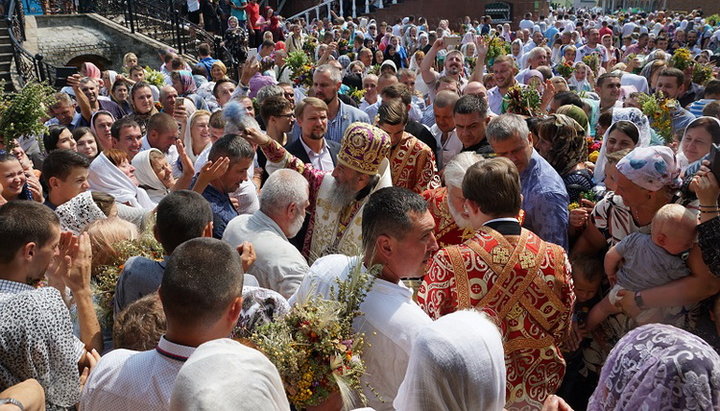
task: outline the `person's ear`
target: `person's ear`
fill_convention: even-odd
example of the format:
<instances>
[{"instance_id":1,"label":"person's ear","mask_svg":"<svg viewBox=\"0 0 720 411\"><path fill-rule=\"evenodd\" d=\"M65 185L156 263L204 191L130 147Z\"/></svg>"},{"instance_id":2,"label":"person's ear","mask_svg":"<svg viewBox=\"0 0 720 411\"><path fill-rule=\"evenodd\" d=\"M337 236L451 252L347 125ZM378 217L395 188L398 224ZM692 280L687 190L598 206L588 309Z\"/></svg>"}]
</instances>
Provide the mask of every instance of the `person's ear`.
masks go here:
<instances>
[{"instance_id":1,"label":"person's ear","mask_svg":"<svg viewBox=\"0 0 720 411\"><path fill-rule=\"evenodd\" d=\"M228 324L232 324L233 328L237 323L239 318L242 313L242 303L243 301L241 296L238 296L231 302L226 313L226 317Z\"/></svg>"},{"instance_id":2,"label":"person's ear","mask_svg":"<svg viewBox=\"0 0 720 411\"><path fill-rule=\"evenodd\" d=\"M214 226L213 221L209 221L203 230L202 237L211 238L213 237L213 232Z\"/></svg>"},{"instance_id":3,"label":"person's ear","mask_svg":"<svg viewBox=\"0 0 720 411\"><path fill-rule=\"evenodd\" d=\"M48 179L48 185L51 190L58 187L59 185L59 180L58 178L53 176Z\"/></svg>"},{"instance_id":4,"label":"person's ear","mask_svg":"<svg viewBox=\"0 0 720 411\"><path fill-rule=\"evenodd\" d=\"M22 255L23 260L28 261L30 261L34 256L37 248L37 244L34 242L29 242L24 245L21 249Z\"/></svg>"},{"instance_id":5,"label":"person's ear","mask_svg":"<svg viewBox=\"0 0 720 411\"><path fill-rule=\"evenodd\" d=\"M665 233L658 233L657 236L657 243L662 247L664 247L667 243L668 238L667 237Z\"/></svg>"},{"instance_id":6,"label":"person's ear","mask_svg":"<svg viewBox=\"0 0 720 411\"><path fill-rule=\"evenodd\" d=\"M375 251L375 255L383 261L389 261L393 254L394 248L394 240L390 236L384 235L379 235L376 241Z\"/></svg>"}]
</instances>

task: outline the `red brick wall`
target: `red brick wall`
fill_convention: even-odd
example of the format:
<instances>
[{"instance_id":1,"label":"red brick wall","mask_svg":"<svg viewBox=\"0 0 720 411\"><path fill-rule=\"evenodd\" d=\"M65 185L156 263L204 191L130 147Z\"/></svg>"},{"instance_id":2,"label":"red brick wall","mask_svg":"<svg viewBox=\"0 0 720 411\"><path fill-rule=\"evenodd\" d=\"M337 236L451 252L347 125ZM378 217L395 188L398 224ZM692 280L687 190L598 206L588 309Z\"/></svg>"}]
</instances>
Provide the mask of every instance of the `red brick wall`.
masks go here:
<instances>
[{"instance_id":1,"label":"red brick wall","mask_svg":"<svg viewBox=\"0 0 720 411\"><path fill-rule=\"evenodd\" d=\"M696 9L701 8L706 16L708 16L716 13L720 13L720 3L716 0L695 0L691 1L683 0L667 0L667 7L669 10L686 11L690 11Z\"/></svg>"}]
</instances>

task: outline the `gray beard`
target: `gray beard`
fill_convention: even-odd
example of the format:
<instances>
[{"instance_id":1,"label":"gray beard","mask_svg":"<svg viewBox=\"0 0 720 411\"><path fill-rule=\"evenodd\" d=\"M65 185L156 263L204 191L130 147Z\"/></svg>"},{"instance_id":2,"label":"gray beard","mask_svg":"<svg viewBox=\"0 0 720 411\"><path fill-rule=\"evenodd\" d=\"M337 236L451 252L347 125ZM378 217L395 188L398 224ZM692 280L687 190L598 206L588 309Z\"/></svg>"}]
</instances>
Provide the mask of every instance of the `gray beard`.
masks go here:
<instances>
[{"instance_id":1,"label":"gray beard","mask_svg":"<svg viewBox=\"0 0 720 411\"><path fill-rule=\"evenodd\" d=\"M457 226L461 229L463 229L471 227L470 221L461 215L463 214L454 209L448 198L448 208L451 215Z\"/></svg>"},{"instance_id":2,"label":"gray beard","mask_svg":"<svg viewBox=\"0 0 720 411\"><path fill-rule=\"evenodd\" d=\"M303 224L305 220L306 215L307 214L303 213L299 215L298 215L295 219L291 224L289 228L289 233L288 238L294 238L301 229Z\"/></svg>"},{"instance_id":3,"label":"gray beard","mask_svg":"<svg viewBox=\"0 0 720 411\"><path fill-rule=\"evenodd\" d=\"M333 207L337 209L342 209L350 204L355 198L358 192L354 190L348 185L339 184L336 180L336 184L334 185L330 194L331 196L330 201Z\"/></svg>"}]
</instances>

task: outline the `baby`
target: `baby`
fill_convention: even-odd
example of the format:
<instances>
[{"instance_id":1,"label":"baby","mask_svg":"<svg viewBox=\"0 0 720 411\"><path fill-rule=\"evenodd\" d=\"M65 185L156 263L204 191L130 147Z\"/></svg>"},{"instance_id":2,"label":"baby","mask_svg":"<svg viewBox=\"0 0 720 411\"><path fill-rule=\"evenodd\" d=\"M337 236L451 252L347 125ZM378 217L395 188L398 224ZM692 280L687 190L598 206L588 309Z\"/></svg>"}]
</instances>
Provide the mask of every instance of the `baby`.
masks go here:
<instances>
[{"instance_id":1,"label":"baby","mask_svg":"<svg viewBox=\"0 0 720 411\"><path fill-rule=\"evenodd\" d=\"M689 270L679 255L692 247L696 235L697 217L681 205L670 204L662 207L652 219L652 234L633 233L609 250L605 258L605 270L613 287L608 295L590 311L587 323L587 329L592 330L610 315L621 311L616 305L619 301L618 293L621 289L635 292L663 285L669 282L689 275ZM660 320L661 309L645 309L637 316L636 321L642 324Z\"/></svg>"}]
</instances>

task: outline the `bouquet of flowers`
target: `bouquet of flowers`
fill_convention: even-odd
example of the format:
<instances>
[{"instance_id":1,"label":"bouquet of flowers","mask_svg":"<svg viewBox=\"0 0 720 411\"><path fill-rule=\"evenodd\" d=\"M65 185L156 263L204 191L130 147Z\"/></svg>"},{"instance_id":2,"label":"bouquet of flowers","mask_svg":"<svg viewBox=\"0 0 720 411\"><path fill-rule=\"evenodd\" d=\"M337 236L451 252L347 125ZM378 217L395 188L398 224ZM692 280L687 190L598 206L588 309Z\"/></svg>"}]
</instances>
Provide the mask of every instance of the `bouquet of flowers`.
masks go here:
<instances>
[{"instance_id":1,"label":"bouquet of flowers","mask_svg":"<svg viewBox=\"0 0 720 411\"><path fill-rule=\"evenodd\" d=\"M599 151L601 148L602 143L593 139L592 137L586 137L586 139L588 150L588 160L594 163L596 162L599 155Z\"/></svg>"},{"instance_id":2,"label":"bouquet of flowers","mask_svg":"<svg viewBox=\"0 0 720 411\"><path fill-rule=\"evenodd\" d=\"M511 52L511 48L509 44L500 37L494 36L486 36L485 38L487 45L488 50L485 61L486 65L491 66L494 62L495 58L500 56L509 54Z\"/></svg>"},{"instance_id":3,"label":"bouquet of flowers","mask_svg":"<svg viewBox=\"0 0 720 411\"><path fill-rule=\"evenodd\" d=\"M702 64L696 63L693 68L692 78L692 82L704 86L712 79L714 75L713 70L713 66L709 64Z\"/></svg>"},{"instance_id":4,"label":"bouquet of flowers","mask_svg":"<svg viewBox=\"0 0 720 411\"><path fill-rule=\"evenodd\" d=\"M380 70L381 66L378 64L376 64L369 67L368 74L373 74L377 76L381 75L380 74Z\"/></svg>"},{"instance_id":5,"label":"bouquet of flowers","mask_svg":"<svg viewBox=\"0 0 720 411\"><path fill-rule=\"evenodd\" d=\"M304 51L294 50L288 54L285 61L287 66L291 69L293 80L296 86L306 87L308 88L312 86L312 61Z\"/></svg>"},{"instance_id":6,"label":"bouquet of flowers","mask_svg":"<svg viewBox=\"0 0 720 411\"><path fill-rule=\"evenodd\" d=\"M715 27L719 22L720 24L720 15L716 14L714 14L706 18L706 22L712 27Z\"/></svg>"},{"instance_id":7,"label":"bouquet of flowers","mask_svg":"<svg viewBox=\"0 0 720 411\"><path fill-rule=\"evenodd\" d=\"M311 61L315 59L315 51L318 45L318 41L315 37L311 36L307 36L309 37L306 37L302 47L303 50L311 60Z\"/></svg>"},{"instance_id":8,"label":"bouquet of flowers","mask_svg":"<svg viewBox=\"0 0 720 411\"><path fill-rule=\"evenodd\" d=\"M561 63L556 66L556 72L561 76L566 79L569 79L572 74L573 72L574 74L575 68L571 61L566 61L562 63Z\"/></svg>"},{"instance_id":9,"label":"bouquet of flowers","mask_svg":"<svg viewBox=\"0 0 720 411\"><path fill-rule=\"evenodd\" d=\"M509 89L503 99L502 107L504 113L511 113L533 117L539 115L541 110L541 95L537 90L531 87L521 87L517 85Z\"/></svg>"},{"instance_id":10,"label":"bouquet of flowers","mask_svg":"<svg viewBox=\"0 0 720 411\"><path fill-rule=\"evenodd\" d=\"M46 117L48 108L55 102L53 95L55 91L49 85L42 83L30 83L18 92L3 92L0 96L0 135L8 152L12 147L15 139L26 135L35 135L42 136L47 132L47 128L43 124L42 119ZM5 90L5 82L0 82L0 87Z\"/></svg>"},{"instance_id":11,"label":"bouquet of flowers","mask_svg":"<svg viewBox=\"0 0 720 411\"><path fill-rule=\"evenodd\" d=\"M679 103L674 99L667 98L662 92L659 91L652 95L641 93L638 98L641 107L641 111L647 116L653 129L662 137L666 144L671 144L674 140L672 125L672 117L675 110Z\"/></svg>"},{"instance_id":12,"label":"bouquet of flowers","mask_svg":"<svg viewBox=\"0 0 720 411\"><path fill-rule=\"evenodd\" d=\"M145 80L152 85L154 85L159 88L163 87L165 84L165 79L162 73L149 67L150 66L144 66L145 76Z\"/></svg>"},{"instance_id":13,"label":"bouquet of flowers","mask_svg":"<svg viewBox=\"0 0 720 411\"><path fill-rule=\"evenodd\" d=\"M339 55L343 55L348 53L349 49L348 41L347 40L343 38L338 41L337 45L338 49L338 53Z\"/></svg>"},{"instance_id":14,"label":"bouquet of flowers","mask_svg":"<svg viewBox=\"0 0 720 411\"><path fill-rule=\"evenodd\" d=\"M328 300L313 296L303 303L296 304L284 318L258 327L250 339L257 349L264 353L277 368L283 380L289 400L298 409L321 404L332 394L339 391L346 405L350 405L356 399L365 404L367 400L363 394L360 379L366 369L361 357L364 343L363 335L354 332L352 328L353 320L362 314L359 308L380 269L377 265L367 273L363 272L361 263L351 270L347 280L338 283L337 288L330 291L337 299Z\"/></svg>"},{"instance_id":15,"label":"bouquet of flowers","mask_svg":"<svg viewBox=\"0 0 720 411\"><path fill-rule=\"evenodd\" d=\"M355 88L351 88L351 89L348 94L357 104L360 104L363 98L366 93L366 90L362 88L359 89Z\"/></svg>"},{"instance_id":16,"label":"bouquet of flowers","mask_svg":"<svg viewBox=\"0 0 720 411\"><path fill-rule=\"evenodd\" d=\"M108 264L98 267L94 275L94 286L93 293L96 298L98 317L100 323L104 328L108 327L112 330L113 322L113 298L118 280L126 262L130 257L137 256L141 256L158 261L162 261L164 253L162 247L153 236L151 230L146 232L137 239L124 241L112 245L116 254Z\"/></svg>"},{"instance_id":17,"label":"bouquet of flowers","mask_svg":"<svg viewBox=\"0 0 720 411\"><path fill-rule=\"evenodd\" d=\"M597 76L599 68L600 68L600 60L599 56L595 53L592 53L582 58L583 63L585 63L593 72L595 76Z\"/></svg>"},{"instance_id":18,"label":"bouquet of flowers","mask_svg":"<svg viewBox=\"0 0 720 411\"><path fill-rule=\"evenodd\" d=\"M670 59L670 66L678 69L683 71L689 67L693 66L694 62L692 58L690 50L686 48L680 48L675 51Z\"/></svg>"}]
</instances>

